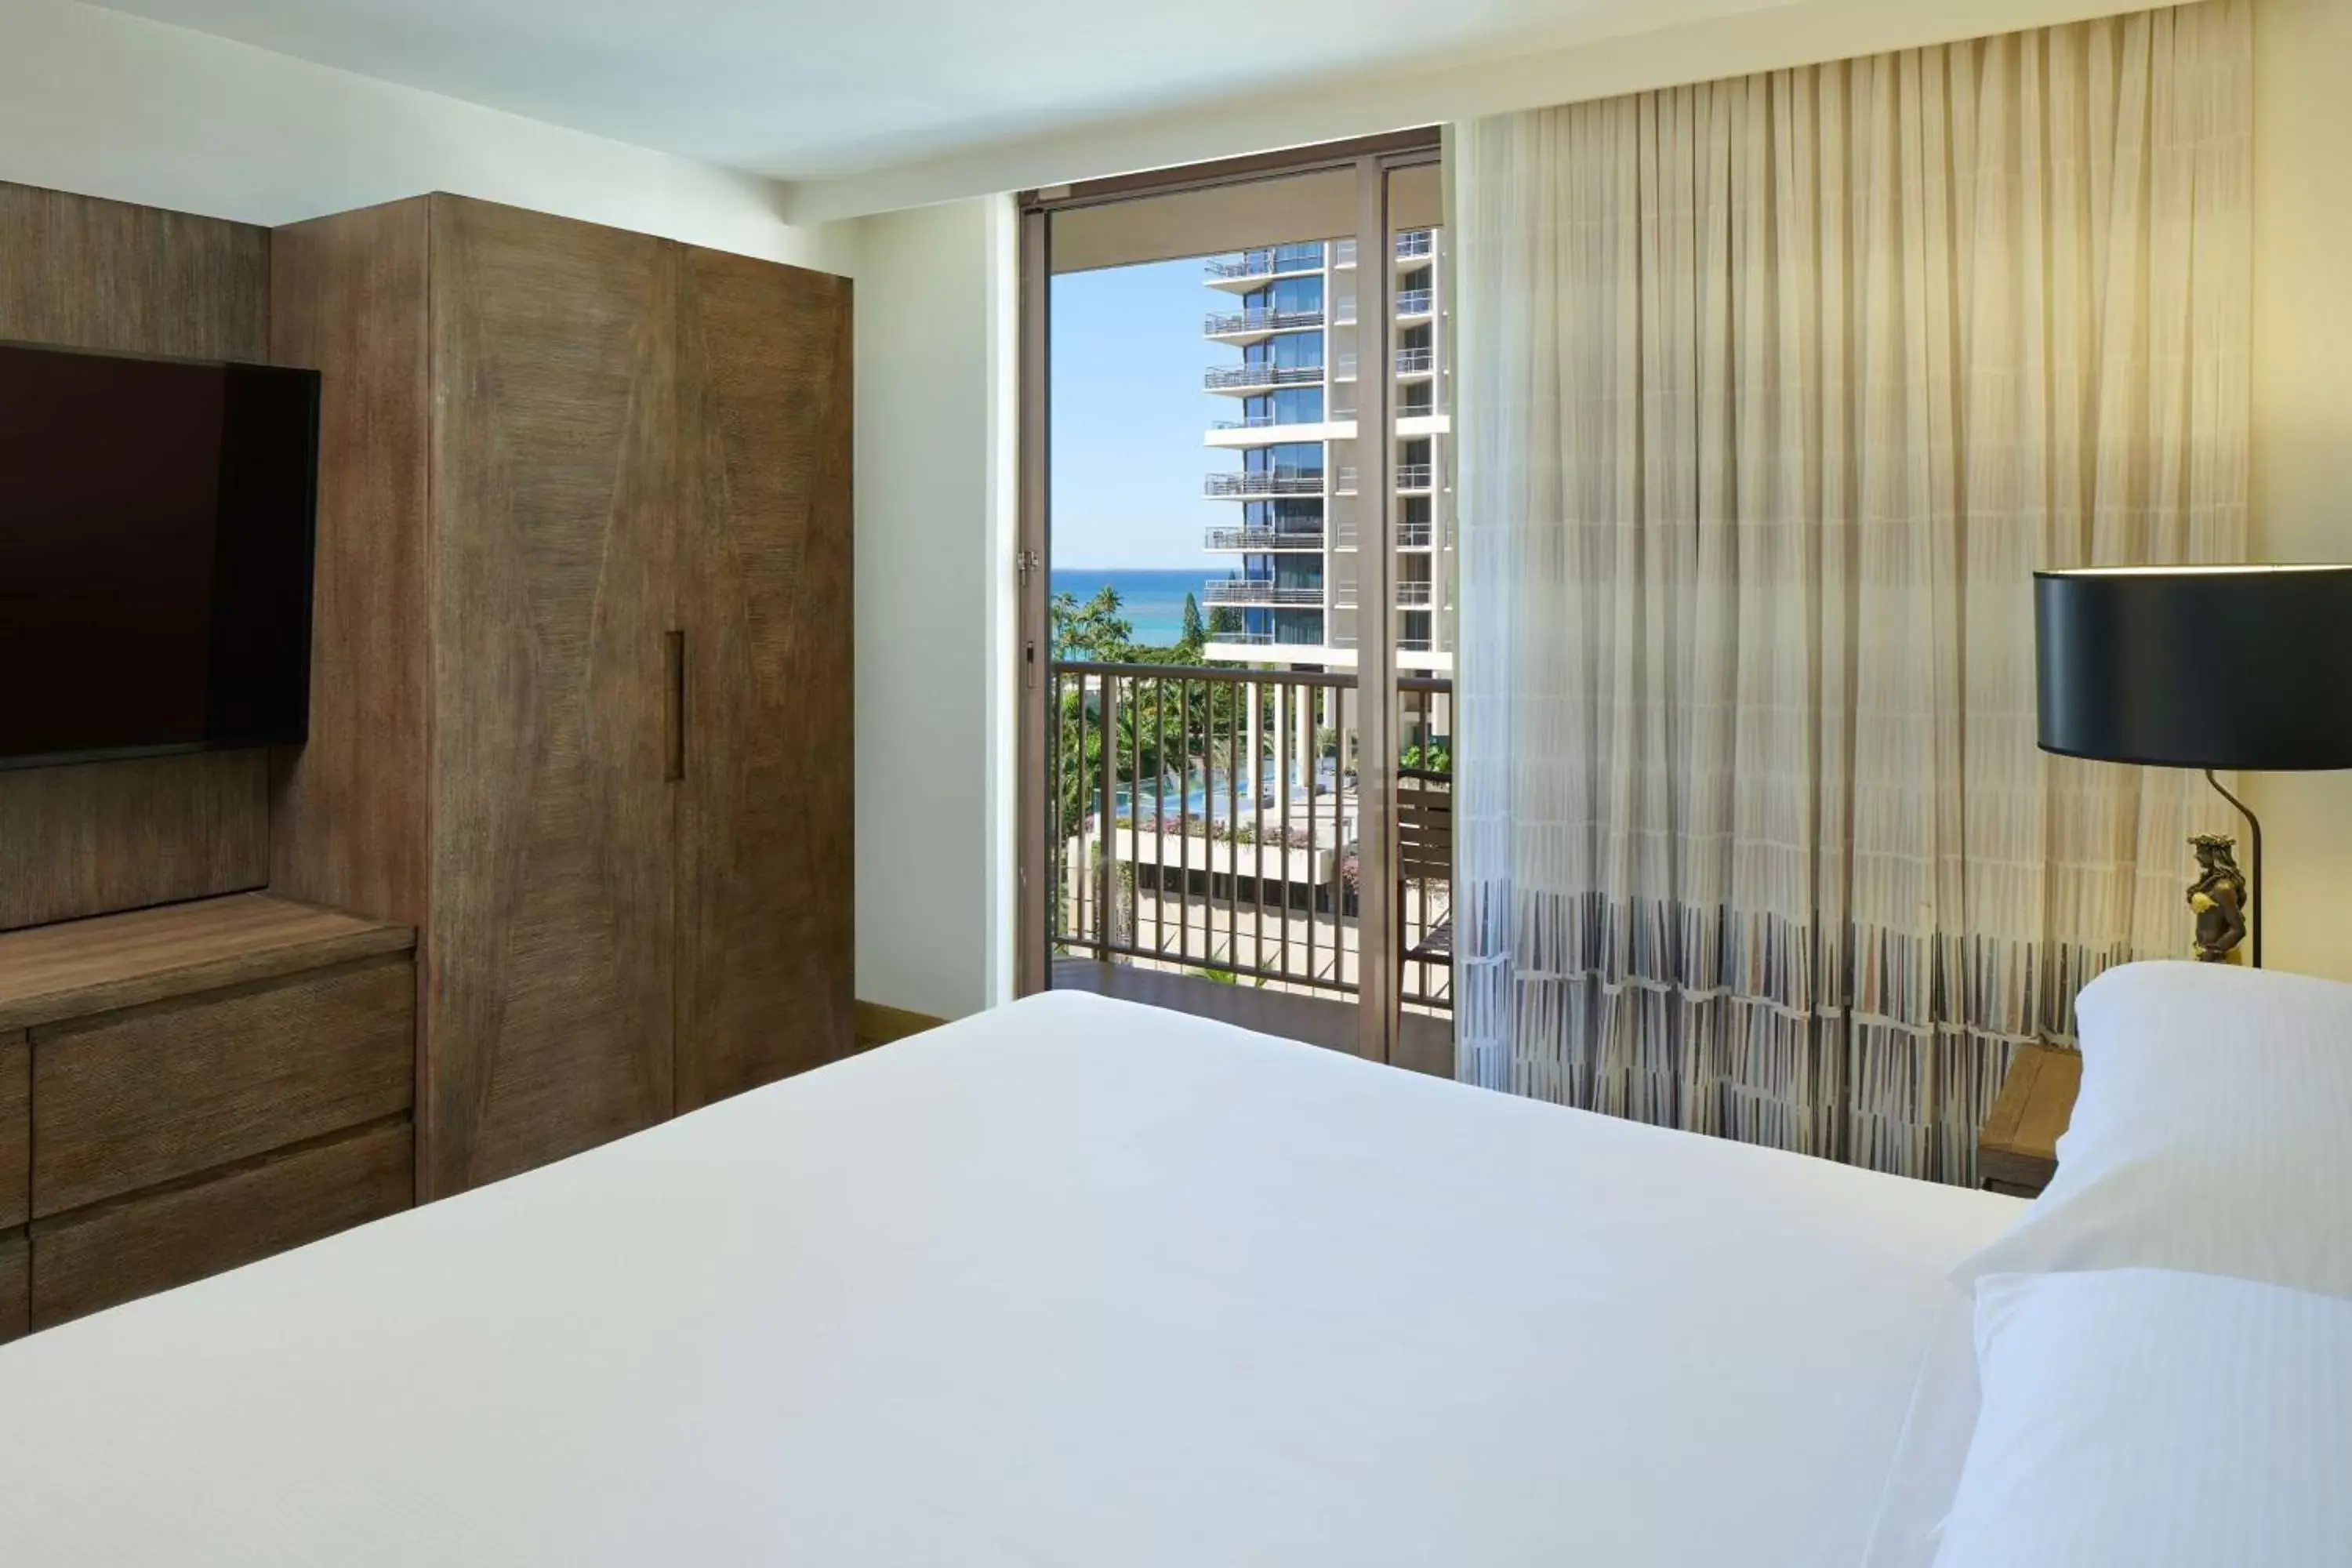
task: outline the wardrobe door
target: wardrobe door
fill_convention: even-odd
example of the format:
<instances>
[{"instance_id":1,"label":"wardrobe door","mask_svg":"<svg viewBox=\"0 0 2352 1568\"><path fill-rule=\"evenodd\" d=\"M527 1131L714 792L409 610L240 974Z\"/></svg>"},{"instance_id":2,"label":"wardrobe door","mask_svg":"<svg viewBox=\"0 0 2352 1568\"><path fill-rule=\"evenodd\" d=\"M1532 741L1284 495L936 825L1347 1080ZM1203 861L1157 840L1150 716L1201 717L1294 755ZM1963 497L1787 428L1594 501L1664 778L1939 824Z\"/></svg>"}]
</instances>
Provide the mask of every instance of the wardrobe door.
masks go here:
<instances>
[{"instance_id":1,"label":"wardrobe door","mask_svg":"<svg viewBox=\"0 0 2352 1568\"><path fill-rule=\"evenodd\" d=\"M851 292L847 279L718 253L682 251L680 358L683 483L680 585L687 719L679 826L677 1108L689 1109L847 1054L852 1037Z\"/></svg>"},{"instance_id":2,"label":"wardrobe door","mask_svg":"<svg viewBox=\"0 0 2352 1568\"><path fill-rule=\"evenodd\" d=\"M667 652L674 594L670 556L677 471L676 247L653 238L457 198L434 198L435 785L434 909L425 952L423 1173L433 1197L562 1157L667 1117L672 1104L674 809L667 736L673 727Z\"/></svg>"}]
</instances>

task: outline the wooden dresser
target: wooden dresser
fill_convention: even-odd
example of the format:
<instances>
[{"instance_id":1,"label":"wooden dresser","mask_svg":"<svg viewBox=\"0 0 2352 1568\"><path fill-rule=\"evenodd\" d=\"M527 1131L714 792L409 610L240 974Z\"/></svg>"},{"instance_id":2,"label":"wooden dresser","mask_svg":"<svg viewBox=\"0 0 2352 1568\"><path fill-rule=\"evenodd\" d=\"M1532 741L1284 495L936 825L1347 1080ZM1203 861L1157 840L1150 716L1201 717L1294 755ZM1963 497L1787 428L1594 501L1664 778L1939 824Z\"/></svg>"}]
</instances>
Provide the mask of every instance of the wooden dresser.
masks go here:
<instances>
[{"instance_id":1,"label":"wooden dresser","mask_svg":"<svg viewBox=\"0 0 2352 1568\"><path fill-rule=\"evenodd\" d=\"M413 931L252 893L0 934L0 1340L215 1273L409 1206L414 1196L415 977Z\"/></svg>"}]
</instances>

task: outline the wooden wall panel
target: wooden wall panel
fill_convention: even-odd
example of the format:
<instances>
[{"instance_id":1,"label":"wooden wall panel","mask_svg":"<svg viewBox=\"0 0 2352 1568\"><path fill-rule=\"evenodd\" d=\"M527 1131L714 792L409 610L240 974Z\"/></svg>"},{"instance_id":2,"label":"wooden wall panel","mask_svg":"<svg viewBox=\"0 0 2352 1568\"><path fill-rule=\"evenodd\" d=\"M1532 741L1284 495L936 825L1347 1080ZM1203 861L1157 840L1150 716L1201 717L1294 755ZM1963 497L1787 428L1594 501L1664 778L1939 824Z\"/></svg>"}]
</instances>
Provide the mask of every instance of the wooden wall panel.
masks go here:
<instances>
[{"instance_id":1,"label":"wooden wall panel","mask_svg":"<svg viewBox=\"0 0 2352 1568\"><path fill-rule=\"evenodd\" d=\"M673 808L666 765L677 247L651 238L457 198L434 198L434 350L439 416L432 460L435 514L433 906L425 942L424 1195L438 1196L542 1163L666 1118L671 1110Z\"/></svg>"},{"instance_id":2,"label":"wooden wall panel","mask_svg":"<svg viewBox=\"0 0 2352 1568\"><path fill-rule=\"evenodd\" d=\"M268 357L268 234L257 227L0 183L0 339L125 352L261 362ZM262 753L239 752L110 763L74 768L0 773L0 930L263 886L268 878L268 776Z\"/></svg>"},{"instance_id":3,"label":"wooden wall panel","mask_svg":"<svg viewBox=\"0 0 2352 1568\"><path fill-rule=\"evenodd\" d=\"M260 888L269 880L268 753L258 750L210 752L0 773L0 931Z\"/></svg>"},{"instance_id":4,"label":"wooden wall panel","mask_svg":"<svg viewBox=\"0 0 2352 1568\"><path fill-rule=\"evenodd\" d=\"M851 286L845 279L690 248L682 268L680 454L687 465L680 572L688 674L687 768L680 811L678 1109L684 1110L848 1054L853 1048L852 457Z\"/></svg>"},{"instance_id":5,"label":"wooden wall panel","mask_svg":"<svg viewBox=\"0 0 2352 1568\"><path fill-rule=\"evenodd\" d=\"M278 229L271 239L272 351L277 363L322 371L320 503L310 742L277 757L271 884L275 891L406 924L421 924L425 912L431 816L427 777L429 685L426 458L430 415L426 298L431 201L423 197Z\"/></svg>"},{"instance_id":6,"label":"wooden wall panel","mask_svg":"<svg viewBox=\"0 0 2352 1568\"><path fill-rule=\"evenodd\" d=\"M0 339L132 353L259 362L268 353L269 231L259 227L19 185L0 184Z\"/></svg>"}]
</instances>

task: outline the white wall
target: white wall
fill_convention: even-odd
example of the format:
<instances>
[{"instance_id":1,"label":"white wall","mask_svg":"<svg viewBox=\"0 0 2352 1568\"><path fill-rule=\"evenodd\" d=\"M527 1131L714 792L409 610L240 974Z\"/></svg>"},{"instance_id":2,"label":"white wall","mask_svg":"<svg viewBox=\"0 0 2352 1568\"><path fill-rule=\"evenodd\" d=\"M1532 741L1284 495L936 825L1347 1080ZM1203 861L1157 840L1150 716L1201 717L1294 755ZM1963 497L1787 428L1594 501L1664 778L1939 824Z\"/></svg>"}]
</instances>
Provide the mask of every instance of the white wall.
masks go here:
<instances>
[{"instance_id":1,"label":"white wall","mask_svg":"<svg viewBox=\"0 0 2352 1568\"><path fill-rule=\"evenodd\" d=\"M856 275L856 757L857 994L863 999L944 1016L960 1016L1007 998L1012 983L1013 726L1014 221L1009 199L986 197L861 220L845 249Z\"/></svg>"},{"instance_id":2,"label":"white wall","mask_svg":"<svg viewBox=\"0 0 2352 1568\"><path fill-rule=\"evenodd\" d=\"M2259 0L2256 11L2256 147L2252 555L2273 561L2352 561L2352 0ZM2266 829L2265 959L2271 965L2352 980L2352 773L2252 775L2246 782Z\"/></svg>"},{"instance_id":3,"label":"white wall","mask_svg":"<svg viewBox=\"0 0 2352 1568\"><path fill-rule=\"evenodd\" d=\"M772 183L132 16L60 0L0 0L0 180L271 226L437 190L494 200L765 258L837 270L824 235L784 221L782 188Z\"/></svg>"}]
</instances>

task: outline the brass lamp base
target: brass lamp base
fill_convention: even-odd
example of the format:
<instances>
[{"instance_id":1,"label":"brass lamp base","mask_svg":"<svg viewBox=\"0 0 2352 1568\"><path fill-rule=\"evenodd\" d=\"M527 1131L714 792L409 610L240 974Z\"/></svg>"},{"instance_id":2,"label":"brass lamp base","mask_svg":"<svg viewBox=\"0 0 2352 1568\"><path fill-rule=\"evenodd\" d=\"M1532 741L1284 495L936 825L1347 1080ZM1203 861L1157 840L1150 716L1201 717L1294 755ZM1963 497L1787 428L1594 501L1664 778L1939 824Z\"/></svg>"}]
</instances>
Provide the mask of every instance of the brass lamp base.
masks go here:
<instances>
[{"instance_id":1,"label":"brass lamp base","mask_svg":"<svg viewBox=\"0 0 2352 1568\"><path fill-rule=\"evenodd\" d=\"M2248 883L2234 857L2235 838L2225 835L2197 834L2189 840L2197 856L2200 875L2187 889L2188 903L2195 913L2195 955L2200 963L2243 963L2240 949L2249 931L2245 914Z\"/></svg>"}]
</instances>

